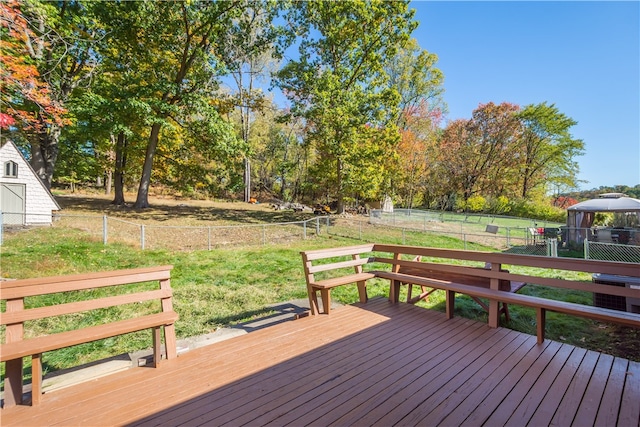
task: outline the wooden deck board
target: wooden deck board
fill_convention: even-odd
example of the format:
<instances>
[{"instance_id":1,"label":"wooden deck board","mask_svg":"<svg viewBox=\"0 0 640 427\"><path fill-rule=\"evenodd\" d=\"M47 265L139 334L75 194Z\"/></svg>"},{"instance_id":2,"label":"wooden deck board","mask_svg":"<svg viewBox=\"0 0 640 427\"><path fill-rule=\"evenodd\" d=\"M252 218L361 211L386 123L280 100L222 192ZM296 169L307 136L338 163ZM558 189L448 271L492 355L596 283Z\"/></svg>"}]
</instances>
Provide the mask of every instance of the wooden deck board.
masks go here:
<instances>
[{"instance_id":1,"label":"wooden deck board","mask_svg":"<svg viewBox=\"0 0 640 427\"><path fill-rule=\"evenodd\" d=\"M538 346L535 337L500 328L492 329L483 324L460 318L446 320L444 314L405 304L391 304L383 299L373 299L367 303L343 307L324 315L287 322L194 350L162 363L159 368L136 368L45 394L37 407L20 406L1 410L2 426L21 425L274 425L380 425L585 425L638 425L640 416L640 364L550 341Z\"/></svg>"}]
</instances>

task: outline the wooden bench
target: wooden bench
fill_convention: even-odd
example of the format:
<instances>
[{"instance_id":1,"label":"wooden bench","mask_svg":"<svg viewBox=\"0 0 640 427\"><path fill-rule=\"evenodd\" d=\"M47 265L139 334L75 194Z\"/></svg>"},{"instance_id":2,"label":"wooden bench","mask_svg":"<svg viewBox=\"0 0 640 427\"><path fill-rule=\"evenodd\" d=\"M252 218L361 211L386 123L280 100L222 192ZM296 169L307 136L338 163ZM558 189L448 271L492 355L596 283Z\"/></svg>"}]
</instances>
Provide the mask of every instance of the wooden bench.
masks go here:
<instances>
[{"instance_id":1,"label":"wooden bench","mask_svg":"<svg viewBox=\"0 0 640 427\"><path fill-rule=\"evenodd\" d=\"M32 357L32 390L31 402L34 406L40 402L42 391L42 353L147 329L152 329L153 353L153 367L158 365L162 352L162 329L164 329L164 347L166 359L177 357L175 330L174 323L179 318L172 305L172 291L170 285L170 273L172 266L152 267L85 274L7 281L0 282L1 299L6 302L6 311L0 314L0 325L6 325L4 342L0 346L0 361L6 363L4 402L5 407L23 403L23 357ZM156 300L158 304L153 313L140 315L127 319L33 337L25 329L25 322L78 313L86 313L95 310ZM31 308L28 298L48 295L57 294L66 294L79 290L78 296L67 298L74 301L61 303L53 302L49 305ZM154 281L159 283L159 288L151 290L126 290L123 285ZM96 288L109 288L110 296L91 297Z\"/></svg>"},{"instance_id":2,"label":"wooden bench","mask_svg":"<svg viewBox=\"0 0 640 427\"><path fill-rule=\"evenodd\" d=\"M545 334L546 311L550 311L633 327L640 328L640 314L630 313L604 308L547 299L515 293L524 283L634 298L640 298L640 290L556 277L556 272L550 277L540 274L516 274L502 268L503 265L530 267L546 270L562 270L570 272L600 273L634 277L640 277L637 263L628 263L574 259L432 248L385 244L374 244L354 247L325 249L320 251L302 252L313 315L318 313L316 291L356 282L361 290L366 291L366 281L372 278L382 278L390 280L390 302L398 302L401 284L409 284L444 290L446 294L446 315L453 318L455 294L460 292L473 298L490 300L484 306L489 313L488 322L490 327L498 327L501 310L507 304L516 304L536 309L538 342L543 343ZM356 274L333 278L326 282L316 282L312 273L324 267L311 265L313 260L325 258L327 254L351 255L354 260L329 264L328 268L356 266ZM363 272L362 265L374 262L378 265L389 265L391 270L374 270ZM475 262L491 266L487 268L440 262L443 260L451 260ZM430 257L441 261L422 262L421 257ZM361 302L366 302L366 292L363 298L361 293ZM367 252L367 258L361 258Z\"/></svg>"},{"instance_id":3,"label":"wooden bench","mask_svg":"<svg viewBox=\"0 0 640 427\"><path fill-rule=\"evenodd\" d=\"M483 268L475 267L479 275L464 274L440 271L426 268L408 267L399 267L398 273L403 274L420 277L430 278L442 281L478 287L486 289L490 289L491 281L488 277L481 276L490 266ZM417 297L412 297L412 289L415 284L410 282L405 282L399 281L399 285L407 285L407 303L414 304L422 300L426 300L430 294L434 292L438 288L420 285L422 291ZM498 282L498 290L515 293L524 287L526 283L501 279ZM499 308L500 314L504 314L506 321L510 321L510 316L507 303L501 302ZM469 296L486 311L489 312L489 308L488 304L478 297L471 295ZM392 300L398 300L400 291L399 286L390 290L390 296L393 292ZM417 257L412 261L421 262L421 257ZM508 273L508 270L499 270Z\"/></svg>"},{"instance_id":4,"label":"wooden bench","mask_svg":"<svg viewBox=\"0 0 640 427\"><path fill-rule=\"evenodd\" d=\"M374 260L368 254L373 250L373 244L307 251L301 252L306 280L311 314L316 316L319 312L317 293L320 292L324 314L330 314L331 299L330 292L335 287L354 283L358 285L359 298L361 302L367 302L366 281L376 276L372 273L363 271L362 266ZM316 274L321 272L332 272L335 276L321 280L316 279ZM343 273L353 267L353 273L347 274ZM342 260L346 257L350 257L350 260ZM321 262L314 265L316 261ZM341 259L336 262L336 258Z\"/></svg>"}]
</instances>

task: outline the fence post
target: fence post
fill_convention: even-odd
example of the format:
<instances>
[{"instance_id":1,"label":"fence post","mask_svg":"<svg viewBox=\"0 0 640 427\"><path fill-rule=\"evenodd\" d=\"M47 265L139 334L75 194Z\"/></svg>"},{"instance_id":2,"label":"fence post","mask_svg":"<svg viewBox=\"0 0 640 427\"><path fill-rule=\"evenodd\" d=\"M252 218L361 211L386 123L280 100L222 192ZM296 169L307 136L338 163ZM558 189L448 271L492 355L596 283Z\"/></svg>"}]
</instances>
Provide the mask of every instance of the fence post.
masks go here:
<instances>
[{"instance_id":1,"label":"fence post","mask_svg":"<svg viewBox=\"0 0 640 427\"><path fill-rule=\"evenodd\" d=\"M547 256L552 257L557 257L557 239L553 239L549 238L546 240L547 248Z\"/></svg>"},{"instance_id":2,"label":"fence post","mask_svg":"<svg viewBox=\"0 0 640 427\"><path fill-rule=\"evenodd\" d=\"M402 231L402 244L405 245L406 245L405 229L403 226Z\"/></svg>"},{"instance_id":3,"label":"fence post","mask_svg":"<svg viewBox=\"0 0 640 427\"><path fill-rule=\"evenodd\" d=\"M464 233L462 234L463 238L464 250L467 250L467 242L466 233Z\"/></svg>"},{"instance_id":4,"label":"fence post","mask_svg":"<svg viewBox=\"0 0 640 427\"><path fill-rule=\"evenodd\" d=\"M108 241L108 233L107 216L105 215L103 215L103 244L106 245L107 245Z\"/></svg>"},{"instance_id":5,"label":"fence post","mask_svg":"<svg viewBox=\"0 0 640 427\"><path fill-rule=\"evenodd\" d=\"M145 226L143 223L141 226L140 242L141 240L141 250L144 250L145 248Z\"/></svg>"},{"instance_id":6,"label":"fence post","mask_svg":"<svg viewBox=\"0 0 640 427\"><path fill-rule=\"evenodd\" d=\"M303 240L306 240L307 236L307 222L305 221L303 221Z\"/></svg>"},{"instance_id":7,"label":"fence post","mask_svg":"<svg viewBox=\"0 0 640 427\"><path fill-rule=\"evenodd\" d=\"M584 251L584 259L590 259L589 248L589 243L588 239L584 239L583 243Z\"/></svg>"},{"instance_id":8,"label":"fence post","mask_svg":"<svg viewBox=\"0 0 640 427\"><path fill-rule=\"evenodd\" d=\"M319 235L320 233L319 217L316 217L316 235Z\"/></svg>"},{"instance_id":9,"label":"fence post","mask_svg":"<svg viewBox=\"0 0 640 427\"><path fill-rule=\"evenodd\" d=\"M328 215L326 218L326 225L327 233L329 236L330 232L330 219Z\"/></svg>"}]
</instances>

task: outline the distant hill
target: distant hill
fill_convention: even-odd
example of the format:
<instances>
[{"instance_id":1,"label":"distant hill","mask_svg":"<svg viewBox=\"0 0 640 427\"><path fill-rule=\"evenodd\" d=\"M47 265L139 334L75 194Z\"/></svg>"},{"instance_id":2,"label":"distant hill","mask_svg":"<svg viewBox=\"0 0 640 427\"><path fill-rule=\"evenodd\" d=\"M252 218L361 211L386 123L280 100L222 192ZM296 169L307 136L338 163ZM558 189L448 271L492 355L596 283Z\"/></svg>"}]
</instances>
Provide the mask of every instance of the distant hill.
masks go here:
<instances>
[{"instance_id":1,"label":"distant hill","mask_svg":"<svg viewBox=\"0 0 640 427\"><path fill-rule=\"evenodd\" d=\"M603 186L589 190L585 190L577 192L573 192L563 193L562 196L569 197L573 198L579 201L582 201L597 198L599 194L608 193L623 193L628 196L633 198L640 199L640 183L637 186L631 187L624 185L619 185L611 187L607 186Z\"/></svg>"}]
</instances>

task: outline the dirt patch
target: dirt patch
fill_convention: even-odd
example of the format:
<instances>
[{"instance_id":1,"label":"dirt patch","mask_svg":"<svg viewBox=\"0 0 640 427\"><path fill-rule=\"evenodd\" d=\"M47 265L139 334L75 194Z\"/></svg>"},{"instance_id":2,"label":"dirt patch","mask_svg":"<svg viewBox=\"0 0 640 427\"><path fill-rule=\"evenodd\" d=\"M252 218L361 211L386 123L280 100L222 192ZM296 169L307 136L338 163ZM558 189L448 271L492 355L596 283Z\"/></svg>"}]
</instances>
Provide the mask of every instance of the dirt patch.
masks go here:
<instances>
[{"instance_id":1,"label":"dirt patch","mask_svg":"<svg viewBox=\"0 0 640 427\"><path fill-rule=\"evenodd\" d=\"M106 215L113 217L132 220L174 225L200 225L204 222L214 225L242 224L251 223L266 223L298 221L312 217L312 214L290 210L276 210L266 203L251 204L237 201L218 201L178 199L166 196L149 196L150 207L145 209L137 209L132 207L132 202L123 206L113 205L111 196L82 193L56 195L55 197L62 209L59 214L81 214ZM131 194L125 199L134 200L135 196Z\"/></svg>"}]
</instances>

